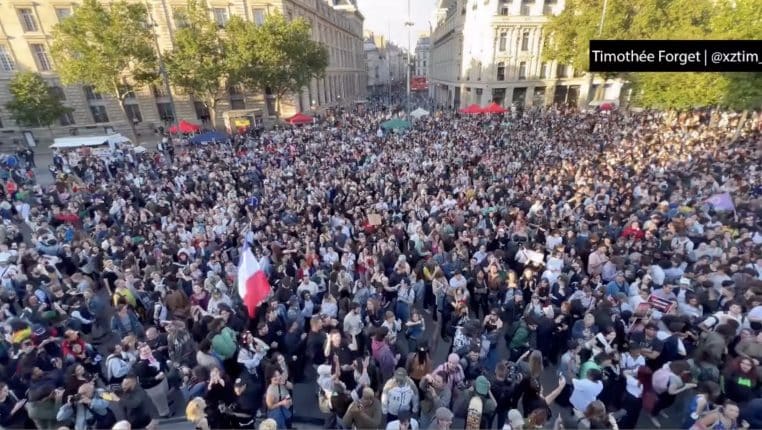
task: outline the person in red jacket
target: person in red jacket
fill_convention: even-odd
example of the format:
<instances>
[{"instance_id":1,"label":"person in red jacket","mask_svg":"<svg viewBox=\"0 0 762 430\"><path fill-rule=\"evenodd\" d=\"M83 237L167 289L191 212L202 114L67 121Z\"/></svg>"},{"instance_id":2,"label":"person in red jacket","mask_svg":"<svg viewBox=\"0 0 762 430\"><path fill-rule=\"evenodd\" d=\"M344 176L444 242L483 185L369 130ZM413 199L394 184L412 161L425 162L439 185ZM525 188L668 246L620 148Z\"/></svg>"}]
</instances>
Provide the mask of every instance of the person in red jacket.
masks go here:
<instances>
[{"instance_id":1,"label":"person in red jacket","mask_svg":"<svg viewBox=\"0 0 762 430\"><path fill-rule=\"evenodd\" d=\"M632 222L628 227L623 230L621 237L628 239L642 240L645 236L645 232L640 228L639 222Z\"/></svg>"}]
</instances>

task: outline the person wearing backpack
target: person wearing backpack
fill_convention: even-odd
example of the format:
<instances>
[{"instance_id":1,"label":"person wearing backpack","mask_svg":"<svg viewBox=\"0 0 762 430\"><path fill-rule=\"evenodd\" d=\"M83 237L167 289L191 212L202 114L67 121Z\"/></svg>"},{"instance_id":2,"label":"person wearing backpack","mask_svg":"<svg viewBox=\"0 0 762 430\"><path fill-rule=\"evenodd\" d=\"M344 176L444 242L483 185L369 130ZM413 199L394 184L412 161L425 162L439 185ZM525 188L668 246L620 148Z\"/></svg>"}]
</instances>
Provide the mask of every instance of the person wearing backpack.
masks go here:
<instances>
[{"instance_id":1,"label":"person wearing backpack","mask_svg":"<svg viewBox=\"0 0 762 430\"><path fill-rule=\"evenodd\" d=\"M663 411L673 405L678 394L682 392L697 387L696 383L685 383L683 377L690 378L690 366L687 361L680 360L667 363L661 368L654 372L652 380L653 389L657 396L656 401L648 416L652 423L656 428L660 428L661 425L656 416L660 414L667 419L668 417Z\"/></svg>"}]
</instances>

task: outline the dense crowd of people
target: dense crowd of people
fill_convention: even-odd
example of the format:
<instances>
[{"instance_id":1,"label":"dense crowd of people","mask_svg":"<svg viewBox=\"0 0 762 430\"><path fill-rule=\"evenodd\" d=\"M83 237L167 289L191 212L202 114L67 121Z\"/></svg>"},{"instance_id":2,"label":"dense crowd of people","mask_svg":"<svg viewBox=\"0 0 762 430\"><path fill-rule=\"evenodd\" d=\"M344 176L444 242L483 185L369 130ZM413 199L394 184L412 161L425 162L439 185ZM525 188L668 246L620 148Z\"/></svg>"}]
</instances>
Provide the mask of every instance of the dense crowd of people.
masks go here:
<instances>
[{"instance_id":1,"label":"dense crowd of people","mask_svg":"<svg viewBox=\"0 0 762 430\"><path fill-rule=\"evenodd\" d=\"M218 144L188 145L165 139L153 153L114 152L110 158L53 156L57 180L49 189L6 179L0 211L0 267L3 337L0 342L0 428L150 428L180 408L197 428L291 428L300 405L294 405L294 387L315 387L311 399L324 415L326 428L446 430L468 415L472 398L480 398L479 427L517 430L562 427L565 422L583 428L635 429L642 412L656 428L682 391L689 400L675 411L686 430L762 428L762 244L761 117L753 116L737 128L738 116L722 112L580 111L570 108L537 108L502 116L467 116L440 110L399 134L380 130L385 113L371 105L360 112L337 114L314 126L267 131L255 138L238 135ZM251 319L237 292L237 266L242 253L251 251L267 275L273 292ZM434 357L447 348L443 363Z\"/></svg>"}]
</instances>

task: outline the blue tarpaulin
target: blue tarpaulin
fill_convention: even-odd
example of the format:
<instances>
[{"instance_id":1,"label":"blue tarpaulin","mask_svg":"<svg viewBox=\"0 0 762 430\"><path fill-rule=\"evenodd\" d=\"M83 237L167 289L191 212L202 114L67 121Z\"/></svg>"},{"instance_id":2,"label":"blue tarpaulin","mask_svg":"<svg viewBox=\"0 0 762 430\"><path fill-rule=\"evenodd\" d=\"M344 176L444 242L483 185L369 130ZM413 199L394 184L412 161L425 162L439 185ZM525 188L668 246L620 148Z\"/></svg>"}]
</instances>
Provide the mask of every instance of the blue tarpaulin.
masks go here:
<instances>
[{"instance_id":1,"label":"blue tarpaulin","mask_svg":"<svg viewBox=\"0 0 762 430\"><path fill-rule=\"evenodd\" d=\"M190 139L190 143L200 143L216 141L218 142L222 142L226 141L228 137L225 133L214 131L210 131L195 136Z\"/></svg>"}]
</instances>

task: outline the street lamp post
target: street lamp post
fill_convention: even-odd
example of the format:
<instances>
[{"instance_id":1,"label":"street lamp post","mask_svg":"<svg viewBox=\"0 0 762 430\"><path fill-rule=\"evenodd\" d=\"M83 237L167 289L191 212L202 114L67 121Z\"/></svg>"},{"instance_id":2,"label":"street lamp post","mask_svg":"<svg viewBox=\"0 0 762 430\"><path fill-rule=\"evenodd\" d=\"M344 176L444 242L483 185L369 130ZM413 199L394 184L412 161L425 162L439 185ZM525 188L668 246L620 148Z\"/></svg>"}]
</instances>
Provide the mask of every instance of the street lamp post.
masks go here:
<instances>
[{"instance_id":1,"label":"street lamp post","mask_svg":"<svg viewBox=\"0 0 762 430\"><path fill-rule=\"evenodd\" d=\"M411 78L411 73L410 69L411 65L411 29L414 25L414 22L412 22L410 0L407 1L408 15L408 19L405 23L408 29L408 48L406 66L406 112L410 112L410 106L411 86L410 82Z\"/></svg>"}]
</instances>

